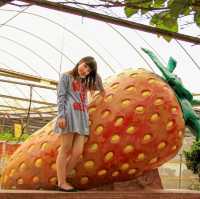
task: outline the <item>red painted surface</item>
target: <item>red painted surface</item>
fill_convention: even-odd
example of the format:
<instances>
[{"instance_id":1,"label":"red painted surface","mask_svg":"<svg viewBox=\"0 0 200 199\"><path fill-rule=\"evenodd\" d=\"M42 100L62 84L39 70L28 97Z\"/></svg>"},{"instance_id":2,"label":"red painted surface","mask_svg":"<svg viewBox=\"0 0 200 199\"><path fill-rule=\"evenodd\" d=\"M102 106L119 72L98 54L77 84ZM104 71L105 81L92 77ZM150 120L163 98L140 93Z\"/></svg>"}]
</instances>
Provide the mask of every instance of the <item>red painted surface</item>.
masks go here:
<instances>
[{"instance_id":1,"label":"red painted surface","mask_svg":"<svg viewBox=\"0 0 200 199\"><path fill-rule=\"evenodd\" d=\"M6 143L0 142L0 158L4 155L8 155L9 156L13 154L14 152L21 144L15 143L14 143L4 142ZM3 154L3 147L5 147L5 154ZM3 146L4 145L6 146Z\"/></svg>"}]
</instances>

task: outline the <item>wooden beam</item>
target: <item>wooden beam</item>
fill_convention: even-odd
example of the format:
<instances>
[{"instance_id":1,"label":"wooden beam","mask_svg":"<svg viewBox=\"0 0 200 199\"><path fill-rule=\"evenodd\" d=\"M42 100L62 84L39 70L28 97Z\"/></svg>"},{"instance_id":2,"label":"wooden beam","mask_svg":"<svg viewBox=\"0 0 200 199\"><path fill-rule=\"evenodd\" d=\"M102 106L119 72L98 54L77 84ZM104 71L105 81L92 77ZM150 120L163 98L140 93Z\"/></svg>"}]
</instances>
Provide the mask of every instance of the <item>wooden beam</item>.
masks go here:
<instances>
[{"instance_id":1,"label":"wooden beam","mask_svg":"<svg viewBox=\"0 0 200 199\"><path fill-rule=\"evenodd\" d=\"M9 111L14 111L10 109L21 110L27 111L27 108L13 107L15 106L2 105L0 103L0 107L6 108L10 108ZM0 110L1 111L6 111L4 110Z\"/></svg>"},{"instance_id":2,"label":"wooden beam","mask_svg":"<svg viewBox=\"0 0 200 199\"><path fill-rule=\"evenodd\" d=\"M38 108L34 108L30 109L33 110L42 111L39 109L48 109L49 108L50 109L58 107L57 106L57 104L53 105L47 106L36 107Z\"/></svg>"},{"instance_id":3,"label":"wooden beam","mask_svg":"<svg viewBox=\"0 0 200 199\"><path fill-rule=\"evenodd\" d=\"M43 127L44 126L54 118L54 117L50 116L52 117L44 117L43 116L42 121L40 117L35 117L31 118L30 116L29 125L27 127L27 132L29 132L31 133ZM19 118L15 116L16 117L12 117L8 119L3 118L5 117L0 116L0 122L2 121L2 123L0 123L0 128L2 131L0 132L4 132L3 131L4 128L8 128L12 130L10 131L13 131L14 125L16 123L24 124L26 123L26 119L28 118L24 117L24 118L19 117Z\"/></svg>"},{"instance_id":4,"label":"wooden beam","mask_svg":"<svg viewBox=\"0 0 200 199\"><path fill-rule=\"evenodd\" d=\"M43 113L44 112L39 109L49 109L56 108L57 107L56 103L55 105L48 106L44 106L35 108L31 108L31 111L35 112L34 111L39 113ZM9 111L14 111L12 110L10 109L22 110L27 111L27 108L15 107L15 106L1 105L0 103L0 107L6 108L10 108ZM4 110L0 110L1 111L6 111Z\"/></svg>"},{"instance_id":5,"label":"wooden beam","mask_svg":"<svg viewBox=\"0 0 200 199\"><path fill-rule=\"evenodd\" d=\"M35 125L36 126L41 127L43 126L53 119L55 117L48 117L48 120L41 122L43 121L37 122L41 119L38 117L37 116L34 120L34 118L30 118L30 123ZM22 123L21 120L22 119L24 124L26 120L26 118L17 118L15 117L16 118L11 118L6 120L6 122L3 122L7 125L11 125L15 123ZM0 116L0 122L2 118Z\"/></svg>"},{"instance_id":6,"label":"wooden beam","mask_svg":"<svg viewBox=\"0 0 200 199\"><path fill-rule=\"evenodd\" d=\"M30 100L30 99L23 98L10 96L6 95L4 95L0 94L0 97L5 98L7 98L17 100L25 101L29 102ZM31 100L31 101L32 103L43 104L55 106L57 105L55 103L51 103L42 101L35 100Z\"/></svg>"},{"instance_id":7,"label":"wooden beam","mask_svg":"<svg viewBox=\"0 0 200 199\"><path fill-rule=\"evenodd\" d=\"M196 96L200 96L200 93L194 93L191 95Z\"/></svg>"},{"instance_id":8,"label":"wooden beam","mask_svg":"<svg viewBox=\"0 0 200 199\"><path fill-rule=\"evenodd\" d=\"M46 0L18 0L20 1L43 7L55 10L73 14L76 15L93 19L121 26L146 32L158 35L168 36L173 38L179 40L196 44L200 44L200 38L182 34L169 31L154 27L145 25L130 21L114 17L109 16L104 14L100 14L95 12L89 11L85 9L76 8L71 6L64 5L60 3L53 2Z\"/></svg>"},{"instance_id":9,"label":"wooden beam","mask_svg":"<svg viewBox=\"0 0 200 199\"><path fill-rule=\"evenodd\" d=\"M29 124L28 129L32 129L32 132L37 131L35 130L42 128L39 126L30 125ZM5 124L4 126L0 125L0 127L6 127L11 129L14 130L14 126L13 125L15 124Z\"/></svg>"},{"instance_id":10,"label":"wooden beam","mask_svg":"<svg viewBox=\"0 0 200 199\"><path fill-rule=\"evenodd\" d=\"M39 85L35 84L26 83L14 81L8 80L0 79L0 82L8 83L22 85L31 87L35 87L47 89L56 90L56 87L48 86Z\"/></svg>"},{"instance_id":11,"label":"wooden beam","mask_svg":"<svg viewBox=\"0 0 200 199\"><path fill-rule=\"evenodd\" d=\"M17 72L12 70L8 70L3 68L0 68L0 76L3 76L15 78L25 80L41 83L45 83L49 85L57 86L58 82L57 81L44 78L31 75L23 73Z\"/></svg>"},{"instance_id":12,"label":"wooden beam","mask_svg":"<svg viewBox=\"0 0 200 199\"><path fill-rule=\"evenodd\" d=\"M40 113L33 112L29 112L30 115L47 114L50 115L55 115L53 116L57 115L57 111L52 111L48 112L38 112ZM18 116L23 117L24 115L24 117L28 114L26 112L22 113L22 112L18 113L9 113L10 116ZM1 114L4 115L4 113L0 113L1 116Z\"/></svg>"}]
</instances>

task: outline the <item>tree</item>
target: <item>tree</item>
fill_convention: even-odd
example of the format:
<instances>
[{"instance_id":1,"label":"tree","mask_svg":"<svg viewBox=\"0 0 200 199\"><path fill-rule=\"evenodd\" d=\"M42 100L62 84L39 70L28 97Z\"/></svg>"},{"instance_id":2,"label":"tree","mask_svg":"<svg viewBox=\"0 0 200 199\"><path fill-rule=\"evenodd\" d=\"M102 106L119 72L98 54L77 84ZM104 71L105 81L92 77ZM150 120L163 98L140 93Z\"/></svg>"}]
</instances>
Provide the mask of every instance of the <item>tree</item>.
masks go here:
<instances>
[{"instance_id":1,"label":"tree","mask_svg":"<svg viewBox=\"0 0 200 199\"><path fill-rule=\"evenodd\" d=\"M200 1L198 0L146 0L142 1L138 0L126 0L124 6L125 13L127 17L130 17L137 13L144 15L149 13L151 16L150 24L156 27L174 32L178 32L179 28L178 20L182 17L185 16L189 16L193 17L193 20L196 25L200 27ZM165 39L170 40L170 38L166 37L165 38Z\"/></svg>"},{"instance_id":2,"label":"tree","mask_svg":"<svg viewBox=\"0 0 200 199\"><path fill-rule=\"evenodd\" d=\"M148 16L150 19L150 25L161 29L166 30L173 32L179 32L179 19L185 16L191 16L194 23L199 27L200 27L200 0L127 0L123 1L117 0L99 0L100 3L82 3L78 1L72 2L71 3L82 5L86 5L94 8L97 7L104 7L108 8L113 7L122 7L127 17L129 18L137 14L141 15L142 16ZM171 37L167 36L163 36L167 41L171 41ZM70 3L69 0L68 3Z\"/></svg>"}]
</instances>

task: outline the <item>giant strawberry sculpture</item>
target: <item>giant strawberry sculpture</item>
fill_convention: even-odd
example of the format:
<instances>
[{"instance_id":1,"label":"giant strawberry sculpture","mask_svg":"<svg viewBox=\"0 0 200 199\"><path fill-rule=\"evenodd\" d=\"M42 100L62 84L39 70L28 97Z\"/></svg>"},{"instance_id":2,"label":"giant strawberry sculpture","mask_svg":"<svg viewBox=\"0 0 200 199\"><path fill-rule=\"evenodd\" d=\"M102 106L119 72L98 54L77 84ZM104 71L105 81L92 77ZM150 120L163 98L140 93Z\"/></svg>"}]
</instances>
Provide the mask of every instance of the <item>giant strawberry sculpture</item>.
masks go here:
<instances>
[{"instance_id":1,"label":"giant strawberry sculpture","mask_svg":"<svg viewBox=\"0 0 200 199\"><path fill-rule=\"evenodd\" d=\"M134 70L129 69L112 78L105 86L106 95L103 99L100 95L96 95L89 105L90 126L91 135L85 145L83 156L78 164L68 177L73 186L80 189L86 189L109 183L128 180L140 175L145 171L151 170L158 167L176 155L182 144L183 135L185 126L183 115L180 105L175 93L166 81L157 75L142 69ZM53 126L54 120L32 135L30 139L20 146L11 158L3 174L2 182L3 188L32 189L54 189L56 185L56 170L55 163L57 152L59 149L58 137L53 132Z\"/></svg>"}]
</instances>

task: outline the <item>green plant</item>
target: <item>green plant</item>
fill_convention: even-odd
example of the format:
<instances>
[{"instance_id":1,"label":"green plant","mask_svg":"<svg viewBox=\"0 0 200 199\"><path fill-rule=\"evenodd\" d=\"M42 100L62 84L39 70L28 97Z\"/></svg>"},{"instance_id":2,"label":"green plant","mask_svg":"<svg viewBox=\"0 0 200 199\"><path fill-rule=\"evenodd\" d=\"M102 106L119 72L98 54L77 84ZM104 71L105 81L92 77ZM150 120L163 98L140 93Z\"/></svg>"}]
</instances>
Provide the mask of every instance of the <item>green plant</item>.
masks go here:
<instances>
[{"instance_id":1,"label":"green plant","mask_svg":"<svg viewBox=\"0 0 200 199\"><path fill-rule=\"evenodd\" d=\"M20 138L21 141L25 141L30 135L31 134L25 133L20 137Z\"/></svg>"},{"instance_id":2,"label":"green plant","mask_svg":"<svg viewBox=\"0 0 200 199\"><path fill-rule=\"evenodd\" d=\"M13 134L6 132L5 133L3 132L1 133L0 134L0 140L4 140L5 141L11 139L13 136Z\"/></svg>"},{"instance_id":3,"label":"green plant","mask_svg":"<svg viewBox=\"0 0 200 199\"><path fill-rule=\"evenodd\" d=\"M184 151L184 153L186 160L186 164L187 168L191 170L194 174L198 174L200 178L200 141L194 141L190 149L186 151Z\"/></svg>"},{"instance_id":4,"label":"green plant","mask_svg":"<svg viewBox=\"0 0 200 199\"><path fill-rule=\"evenodd\" d=\"M5 141L22 141L22 142L26 140L30 135L27 133L22 134L21 137L18 138L14 136L14 134L8 131L3 131L5 132L1 132L0 135L0 140Z\"/></svg>"}]
</instances>

